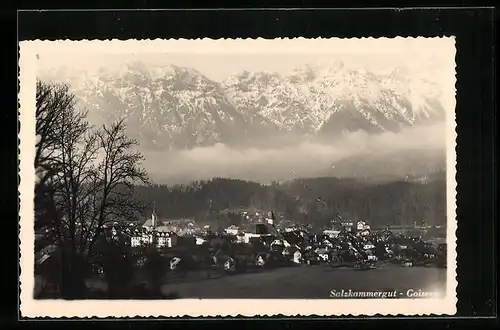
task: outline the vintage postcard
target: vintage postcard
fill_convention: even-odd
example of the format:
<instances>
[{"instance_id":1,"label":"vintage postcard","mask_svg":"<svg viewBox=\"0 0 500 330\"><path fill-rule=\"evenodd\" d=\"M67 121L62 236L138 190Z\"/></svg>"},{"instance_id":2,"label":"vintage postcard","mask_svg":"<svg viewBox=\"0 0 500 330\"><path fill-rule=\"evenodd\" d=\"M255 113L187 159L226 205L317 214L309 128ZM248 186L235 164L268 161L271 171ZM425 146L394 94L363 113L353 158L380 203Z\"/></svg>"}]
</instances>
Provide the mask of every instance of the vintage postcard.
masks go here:
<instances>
[{"instance_id":1,"label":"vintage postcard","mask_svg":"<svg viewBox=\"0 0 500 330\"><path fill-rule=\"evenodd\" d=\"M456 222L455 41L453 37L421 38L252 39L20 41L20 266L20 309L23 317L246 316L450 315L456 313Z\"/></svg>"}]
</instances>

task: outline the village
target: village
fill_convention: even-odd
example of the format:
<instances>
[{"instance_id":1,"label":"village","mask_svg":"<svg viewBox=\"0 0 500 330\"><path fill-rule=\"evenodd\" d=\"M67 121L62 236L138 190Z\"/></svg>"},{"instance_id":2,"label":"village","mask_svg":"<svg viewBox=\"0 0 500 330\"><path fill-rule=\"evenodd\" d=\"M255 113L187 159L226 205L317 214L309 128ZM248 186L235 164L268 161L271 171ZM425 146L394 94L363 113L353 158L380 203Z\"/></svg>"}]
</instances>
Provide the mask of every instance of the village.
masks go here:
<instances>
[{"instance_id":1,"label":"village","mask_svg":"<svg viewBox=\"0 0 500 330\"><path fill-rule=\"evenodd\" d=\"M194 220L189 219L171 220L159 220L154 210L151 216L140 225L131 222L128 226L116 222L110 227L112 235L124 234L130 237L130 246L135 247L154 244L159 248L172 248L179 245L202 245L208 242L207 238L214 235L229 238L235 243L247 243L259 241L265 243L277 243L280 237L287 233L299 233L309 235L311 231L311 226L287 220L276 221L274 212L257 212L250 214L246 211L242 211L241 215L246 223L240 226L234 224L222 230L214 231L210 225L199 227ZM370 225L364 221L353 222L341 218L332 222L332 228L323 230L320 234L330 238L336 238L344 231L363 237L371 235L372 230ZM392 232L402 234L417 230L416 223L414 227L399 227L391 226ZM429 229L440 230L441 226L419 226L418 234L426 234Z\"/></svg>"},{"instance_id":2,"label":"village","mask_svg":"<svg viewBox=\"0 0 500 330\"><path fill-rule=\"evenodd\" d=\"M153 208L152 215L141 224L133 223L115 223L105 228L109 240L119 240L133 252L135 262L134 267L140 270L147 261L146 249L153 249L162 255L165 266L156 271L166 273L158 275L170 284L191 279L198 280L285 267L322 265L333 268L351 268L355 270L367 270L374 269L382 263L389 263L403 267L446 267L446 244L441 240L433 244L431 239L424 241L421 236L436 237L443 228L428 227L373 230L367 222L360 221L356 223L345 220L338 215L331 228L315 234L309 226L285 220L277 220L274 212L260 212L250 213L244 210L241 215L246 223L240 226L232 225L221 231L212 231L210 225L198 226L195 221L187 219L173 220L159 220ZM40 269L57 249L49 247L37 255L37 268ZM104 269L102 265L95 265L92 271L97 279L104 277ZM436 233L429 236L428 231Z\"/></svg>"}]
</instances>

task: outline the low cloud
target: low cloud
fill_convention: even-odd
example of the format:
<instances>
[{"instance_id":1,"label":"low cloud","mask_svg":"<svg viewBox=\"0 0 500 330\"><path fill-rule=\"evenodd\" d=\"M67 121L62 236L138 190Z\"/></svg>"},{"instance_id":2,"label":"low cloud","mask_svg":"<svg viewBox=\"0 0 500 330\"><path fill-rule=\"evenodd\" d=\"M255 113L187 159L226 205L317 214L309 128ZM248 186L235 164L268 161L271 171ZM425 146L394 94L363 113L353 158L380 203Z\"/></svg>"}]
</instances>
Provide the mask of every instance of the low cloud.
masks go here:
<instances>
[{"instance_id":1,"label":"low cloud","mask_svg":"<svg viewBox=\"0 0 500 330\"><path fill-rule=\"evenodd\" d=\"M287 180L299 177L321 176L325 174L327 170L334 167L335 162L352 157L362 155L376 155L381 156L411 150L415 153L433 150L444 150L445 144L445 125L435 125L409 128L397 133L385 133L377 135L372 135L362 131L349 133L334 141L324 142L306 141L286 146L270 145L265 148L258 147L239 149L220 144L209 147L204 147L166 152L147 151L143 152L146 159L144 165L151 175L154 181L164 183L180 183L196 180L209 179L215 177L227 177L266 182L272 180Z\"/></svg>"}]
</instances>

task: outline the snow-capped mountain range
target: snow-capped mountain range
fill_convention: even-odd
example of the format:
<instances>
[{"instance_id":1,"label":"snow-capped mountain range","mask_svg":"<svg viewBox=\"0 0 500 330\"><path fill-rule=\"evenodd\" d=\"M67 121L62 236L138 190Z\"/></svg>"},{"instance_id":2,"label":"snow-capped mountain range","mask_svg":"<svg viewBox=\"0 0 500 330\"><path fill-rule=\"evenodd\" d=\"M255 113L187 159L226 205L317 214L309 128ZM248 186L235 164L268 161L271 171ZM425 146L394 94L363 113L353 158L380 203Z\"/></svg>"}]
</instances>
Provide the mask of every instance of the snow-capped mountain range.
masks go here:
<instances>
[{"instance_id":1,"label":"snow-capped mountain range","mask_svg":"<svg viewBox=\"0 0 500 330\"><path fill-rule=\"evenodd\" d=\"M41 79L66 82L70 84L80 105L88 109L90 121L97 124L124 117L130 131L139 141L144 148L164 149L177 148L181 149L223 143L229 145L247 144L273 136L301 136L313 139L317 137L332 139L344 131L363 130L374 133L389 131L396 132L405 127L445 120L445 110L442 104L443 91L441 87L428 78L412 73L401 67L394 69L390 74L375 74L363 69L348 67L341 62L335 61L327 64L306 65L284 75L271 72L243 72L232 75L219 82L210 79L197 70L173 65L161 66L150 66L140 62L131 62L116 68L101 68L93 72L64 67L39 74Z\"/></svg>"}]
</instances>

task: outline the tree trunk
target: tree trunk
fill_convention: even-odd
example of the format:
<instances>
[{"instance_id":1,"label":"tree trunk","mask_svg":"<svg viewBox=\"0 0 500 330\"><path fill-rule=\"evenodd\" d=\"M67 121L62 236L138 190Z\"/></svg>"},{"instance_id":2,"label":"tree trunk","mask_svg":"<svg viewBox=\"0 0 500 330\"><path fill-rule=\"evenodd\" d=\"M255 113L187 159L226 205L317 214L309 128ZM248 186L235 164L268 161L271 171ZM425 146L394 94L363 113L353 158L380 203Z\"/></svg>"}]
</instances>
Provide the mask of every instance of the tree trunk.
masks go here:
<instances>
[{"instance_id":1,"label":"tree trunk","mask_svg":"<svg viewBox=\"0 0 500 330\"><path fill-rule=\"evenodd\" d=\"M61 288L62 298L67 300L82 299L85 297L85 292L86 290L84 274L83 263L81 256L75 255L71 257L63 254L62 261L62 282Z\"/></svg>"},{"instance_id":2,"label":"tree trunk","mask_svg":"<svg viewBox=\"0 0 500 330\"><path fill-rule=\"evenodd\" d=\"M108 291L108 295L110 299L112 299L123 298L124 289L124 283L121 283L120 280L116 274L109 274L107 277Z\"/></svg>"}]
</instances>

